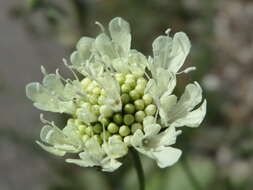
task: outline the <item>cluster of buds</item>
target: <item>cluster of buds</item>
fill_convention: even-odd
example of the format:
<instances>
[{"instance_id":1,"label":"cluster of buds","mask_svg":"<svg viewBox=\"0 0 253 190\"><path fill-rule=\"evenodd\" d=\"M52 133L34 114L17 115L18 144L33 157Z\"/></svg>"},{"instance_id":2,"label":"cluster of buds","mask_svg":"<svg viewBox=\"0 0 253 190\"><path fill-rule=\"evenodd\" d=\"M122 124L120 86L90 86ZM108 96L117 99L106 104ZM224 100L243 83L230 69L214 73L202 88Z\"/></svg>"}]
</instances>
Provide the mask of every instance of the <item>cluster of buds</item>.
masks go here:
<instances>
[{"instance_id":1,"label":"cluster of buds","mask_svg":"<svg viewBox=\"0 0 253 190\"><path fill-rule=\"evenodd\" d=\"M187 85L185 91L179 100L173 93L176 83L176 75L189 72L195 68L190 67L183 71L177 72L183 64L190 49L190 43L188 37L182 32L176 33L173 39L169 35L169 31L163 36L159 36L153 43L153 57L146 57L138 51L131 48L131 37L129 24L121 18L114 18L109 25L110 38L106 33L104 27L98 23L103 32L95 38L84 37L77 43L76 50L70 56L70 64L63 60L65 65L72 71L75 79L64 79L59 72L48 74L43 66L41 72L45 75L42 84L36 82L28 84L26 88L27 97L33 101L35 106L41 110L68 114L70 116L65 127L61 129L54 124L41 117L42 122L46 125L42 128L40 138L45 143L37 142L43 149L55 155L62 156L68 153L79 153L80 159L66 159L67 162L86 167L100 166L103 171L114 171L122 164L118 159L126 155L129 148L134 148L141 153L155 160L160 168L167 167L175 163L181 155L181 150L172 147L181 131L175 129L183 126L196 127L200 125L206 113L206 101L202 101L202 91L197 82ZM81 80L75 72L81 73ZM193 109L201 103L198 109Z\"/></svg>"}]
</instances>

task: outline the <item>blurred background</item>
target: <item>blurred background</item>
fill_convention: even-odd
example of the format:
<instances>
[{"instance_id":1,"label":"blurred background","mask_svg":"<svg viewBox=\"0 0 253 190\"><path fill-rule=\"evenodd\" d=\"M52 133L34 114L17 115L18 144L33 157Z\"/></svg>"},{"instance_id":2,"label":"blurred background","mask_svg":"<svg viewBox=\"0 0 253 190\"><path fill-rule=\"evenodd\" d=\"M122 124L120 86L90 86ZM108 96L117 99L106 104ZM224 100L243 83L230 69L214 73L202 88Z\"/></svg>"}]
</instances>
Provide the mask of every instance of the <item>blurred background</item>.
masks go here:
<instances>
[{"instance_id":1,"label":"blurred background","mask_svg":"<svg viewBox=\"0 0 253 190\"><path fill-rule=\"evenodd\" d=\"M195 80L199 81L204 89L204 95L208 102L207 116L203 124L197 129L190 129L184 128L184 132L178 139L176 146L183 149L183 155L180 161L172 167L162 170L157 168L154 162L142 157L146 176L147 190L253 190L253 34L253 0L130 0L126 1L114 0L0 0L0 6L0 178L0 190L99 190L119 190L138 189L137 177L130 161L117 171L111 174L101 172L94 169L81 168L65 163L64 159L53 156L41 150L34 142L39 137L39 133L42 126L39 119L39 111L33 107L31 102L25 97L24 89L26 84L33 81L41 81L40 65L44 65L48 71L53 72L57 68L68 75L61 60L69 56L79 38L84 35L95 37L100 31L94 22L99 21L105 25L114 17L120 16L130 22L132 30L133 40L132 46L149 56L152 52L151 43L159 35L163 34L167 28L172 28L172 33L183 30L191 38L192 46L191 52L187 59L186 65L196 66L198 70L187 75L180 75L178 92L182 92L185 85ZM48 117L55 117L59 125L64 120L57 115L49 114Z\"/></svg>"}]
</instances>

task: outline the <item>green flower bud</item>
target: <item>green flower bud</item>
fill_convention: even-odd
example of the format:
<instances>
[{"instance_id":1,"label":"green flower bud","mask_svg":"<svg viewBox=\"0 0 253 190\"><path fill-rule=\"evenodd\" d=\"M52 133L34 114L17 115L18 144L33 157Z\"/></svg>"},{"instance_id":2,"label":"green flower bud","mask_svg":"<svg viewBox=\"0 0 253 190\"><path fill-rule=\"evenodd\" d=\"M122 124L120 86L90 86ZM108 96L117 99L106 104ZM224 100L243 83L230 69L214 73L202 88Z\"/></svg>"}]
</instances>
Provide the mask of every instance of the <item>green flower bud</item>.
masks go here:
<instances>
[{"instance_id":1,"label":"green flower bud","mask_svg":"<svg viewBox=\"0 0 253 190\"><path fill-rule=\"evenodd\" d=\"M148 105L145 109L145 111L146 115L151 116L155 114L156 112L156 106L153 104Z\"/></svg>"},{"instance_id":2,"label":"green flower bud","mask_svg":"<svg viewBox=\"0 0 253 190\"><path fill-rule=\"evenodd\" d=\"M139 85L136 85L135 89L139 94L143 95L144 94L145 86L141 85L137 84Z\"/></svg>"},{"instance_id":3,"label":"green flower bud","mask_svg":"<svg viewBox=\"0 0 253 190\"><path fill-rule=\"evenodd\" d=\"M109 125L109 120L107 118L104 118L100 119L101 124L105 126L105 127Z\"/></svg>"},{"instance_id":4,"label":"green flower bud","mask_svg":"<svg viewBox=\"0 0 253 190\"><path fill-rule=\"evenodd\" d=\"M135 75L131 74L127 74L126 76L126 80L136 80L136 79Z\"/></svg>"},{"instance_id":5,"label":"green flower bud","mask_svg":"<svg viewBox=\"0 0 253 190\"><path fill-rule=\"evenodd\" d=\"M124 137L124 136L128 136L130 134L130 130L128 126L124 125L122 126L121 126L119 130L119 134Z\"/></svg>"},{"instance_id":6,"label":"green flower bud","mask_svg":"<svg viewBox=\"0 0 253 190\"><path fill-rule=\"evenodd\" d=\"M75 125L75 120L73 119L68 119L67 124L68 125Z\"/></svg>"},{"instance_id":7,"label":"green flower bud","mask_svg":"<svg viewBox=\"0 0 253 190\"><path fill-rule=\"evenodd\" d=\"M138 110L144 110L145 106L144 101L141 99L137 99L139 100L135 100L134 104L137 111Z\"/></svg>"},{"instance_id":8,"label":"green flower bud","mask_svg":"<svg viewBox=\"0 0 253 190\"><path fill-rule=\"evenodd\" d=\"M119 128L115 123L111 122L111 124L110 122L107 128L109 132L113 134L118 132Z\"/></svg>"},{"instance_id":9,"label":"green flower bud","mask_svg":"<svg viewBox=\"0 0 253 190\"><path fill-rule=\"evenodd\" d=\"M125 77L123 73L116 73L115 76L116 79L121 86L125 81Z\"/></svg>"},{"instance_id":10,"label":"green flower bud","mask_svg":"<svg viewBox=\"0 0 253 190\"><path fill-rule=\"evenodd\" d=\"M127 78L125 82L125 84L131 87L132 90L136 85L136 81L134 79L128 78Z\"/></svg>"},{"instance_id":11,"label":"green flower bud","mask_svg":"<svg viewBox=\"0 0 253 190\"><path fill-rule=\"evenodd\" d=\"M152 103L153 100L151 95L150 94L146 94L141 98L143 99L146 106Z\"/></svg>"},{"instance_id":12,"label":"green flower bud","mask_svg":"<svg viewBox=\"0 0 253 190\"><path fill-rule=\"evenodd\" d=\"M123 118L121 114L118 113L113 116L113 120L115 123L119 125L122 124L123 120Z\"/></svg>"},{"instance_id":13,"label":"green flower bud","mask_svg":"<svg viewBox=\"0 0 253 190\"><path fill-rule=\"evenodd\" d=\"M80 134L84 134L85 132L85 130L87 126L82 124L83 125L78 125L78 129L80 133Z\"/></svg>"},{"instance_id":14,"label":"green flower bud","mask_svg":"<svg viewBox=\"0 0 253 190\"><path fill-rule=\"evenodd\" d=\"M78 126L83 124L84 123L80 120L79 119L75 119L74 121L74 125Z\"/></svg>"},{"instance_id":15,"label":"green flower bud","mask_svg":"<svg viewBox=\"0 0 253 190\"><path fill-rule=\"evenodd\" d=\"M135 106L132 104L126 104L124 107L124 112L130 114L134 113L135 111Z\"/></svg>"},{"instance_id":16,"label":"green flower bud","mask_svg":"<svg viewBox=\"0 0 253 190\"><path fill-rule=\"evenodd\" d=\"M113 111L110 107L106 105L102 105L100 108L100 113L106 117L109 117L113 115Z\"/></svg>"},{"instance_id":17,"label":"green flower bud","mask_svg":"<svg viewBox=\"0 0 253 190\"><path fill-rule=\"evenodd\" d=\"M134 100L136 100L140 98L140 94L137 92L139 91L133 90L131 92L130 90L130 94L129 92L131 98Z\"/></svg>"},{"instance_id":18,"label":"green flower bud","mask_svg":"<svg viewBox=\"0 0 253 190\"><path fill-rule=\"evenodd\" d=\"M139 123L135 123L133 124L132 124L131 128L131 132L134 134L138 129L142 129L144 127Z\"/></svg>"},{"instance_id":19,"label":"green flower bud","mask_svg":"<svg viewBox=\"0 0 253 190\"><path fill-rule=\"evenodd\" d=\"M139 111L135 113L135 120L138 122L142 123L144 118L145 118L146 115L144 111Z\"/></svg>"},{"instance_id":20,"label":"green flower bud","mask_svg":"<svg viewBox=\"0 0 253 190\"><path fill-rule=\"evenodd\" d=\"M108 138L112 135L107 131L103 131L100 135L102 139L107 140L108 140Z\"/></svg>"},{"instance_id":21,"label":"green flower bud","mask_svg":"<svg viewBox=\"0 0 253 190\"><path fill-rule=\"evenodd\" d=\"M91 126L89 126L85 128L85 133L90 136L93 134L93 130Z\"/></svg>"},{"instance_id":22,"label":"green flower bud","mask_svg":"<svg viewBox=\"0 0 253 190\"><path fill-rule=\"evenodd\" d=\"M102 90L98 87L95 87L92 92L94 95L100 95L101 91Z\"/></svg>"},{"instance_id":23,"label":"green flower bud","mask_svg":"<svg viewBox=\"0 0 253 190\"><path fill-rule=\"evenodd\" d=\"M102 144L103 142L103 140L101 136L99 135L94 135L94 138L99 142L97 143Z\"/></svg>"},{"instance_id":24,"label":"green flower bud","mask_svg":"<svg viewBox=\"0 0 253 190\"><path fill-rule=\"evenodd\" d=\"M134 121L134 116L130 114L126 114L125 116L124 114L124 119L123 119L125 124L127 125L131 125Z\"/></svg>"},{"instance_id":25,"label":"green flower bud","mask_svg":"<svg viewBox=\"0 0 253 190\"><path fill-rule=\"evenodd\" d=\"M144 89L145 89L147 82L147 80L142 77L140 78L138 78L137 83L137 85L140 85L144 87Z\"/></svg>"},{"instance_id":26,"label":"green flower bud","mask_svg":"<svg viewBox=\"0 0 253 190\"><path fill-rule=\"evenodd\" d=\"M100 106L96 104L94 105L92 105L92 112L96 114L97 115L101 114L100 113Z\"/></svg>"},{"instance_id":27,"label":"green flower bud","mask_svg":"<svg viewBox=\"0 0 253 190\"><path fill-rule=\"evenodd\" d=\"M129 93L131 89L131 88L132 87L127 84L123 84L121 87L121 92L124 93Z\"/></svg>"},{"instance_id":28,"label":"green flower bud","mask_svg":"<svg viewBox=\"0 0 253 190\"><path fill-rule=\"evenodd\" d=\"M89 139L89 136L86 134L85 133L82 137L82 141L85 142Z\"/></svg>"},{"instance_id":29,"label":"green flower bud","mask_svg":"<svg viewBox=\"0 0 253 190\"><path fill-rule=\"evenodd\" d=\"M101 133L103 129L102 125L99 123L98 123L94 125L93 128L93 132L97 134Z\"/></svg>"},{"instance_id":30,"label":"green flower bud","mask_svg":"<svg viewBox=\"0 0 253 190\"><path fill-rule=\"evenodd\" d=\"M129 95L124 93L124 94L121 95L121 99L123 104L126 104L130 102L130 96Z\"/></svg>"}]
</instances>

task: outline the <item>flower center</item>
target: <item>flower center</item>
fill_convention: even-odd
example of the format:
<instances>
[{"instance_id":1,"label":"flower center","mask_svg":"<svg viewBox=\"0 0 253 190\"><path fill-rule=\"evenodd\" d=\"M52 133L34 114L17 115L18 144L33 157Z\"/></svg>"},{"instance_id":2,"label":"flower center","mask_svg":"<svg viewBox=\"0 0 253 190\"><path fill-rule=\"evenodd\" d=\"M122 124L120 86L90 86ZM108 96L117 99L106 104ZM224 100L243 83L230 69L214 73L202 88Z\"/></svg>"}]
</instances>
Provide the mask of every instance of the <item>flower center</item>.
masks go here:
<instances>
[{"instance_id":1,"label":"flower center","mask_svg":"<svg viewBox=\"0 0 253 190\"><path fill-rule=\"evenodd\" d=\"M90 138L95 137L101 145L104 140L108 140L109 137L114 136L122 140L127 141L129 136L133 135L138 129L143 130L143 121L146 116L153 116L156 112L156 107L153 103L152 97L148 94L143 93L147 85L147 81L144 77L131 74L116 73L114 77L119 84L120 88L120 93L122 105L122 110L116 112L111 109L108 105L104 103L107 95L104 89L100 87L98 83L88 78L82 79L83 90L88 97L82 101L78 103L79 108L78 108L74 117L68 120L68 122L73 122L78 128L78 130L81 135L84 142ZM87 109L92 113L86 113ZM88 120L86 119L90 119L90 122L84 122Z\"/></svg>"}]
</instances>

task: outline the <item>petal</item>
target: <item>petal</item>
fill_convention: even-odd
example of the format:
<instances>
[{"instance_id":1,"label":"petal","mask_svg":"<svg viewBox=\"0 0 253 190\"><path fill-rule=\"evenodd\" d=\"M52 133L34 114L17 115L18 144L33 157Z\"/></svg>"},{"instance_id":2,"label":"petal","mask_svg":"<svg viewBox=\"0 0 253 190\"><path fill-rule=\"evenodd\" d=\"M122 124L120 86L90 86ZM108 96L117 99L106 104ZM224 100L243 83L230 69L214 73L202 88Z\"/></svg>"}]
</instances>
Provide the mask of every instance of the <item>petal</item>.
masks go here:
<instances>
[{"instance_id":1,"label":"petal","mask_svg":"<svg viewBox=\"0 0 253 190\"><path fill-rule=\"evenodd\" d=\"M138 129L133 135L130 140L131 144L135 147L141 147L142 145L142 141L144 137L144 135L142 131L143 130Z\"/></svg>"},{"instance_id":2,"label":"petal","mask_svg":"<svg viewBox=\"0 0 253 190\"><path fill-rule=\"evenodd\" d=\"M91 139L87 140L85 144L87 153L89 154L91 159L93 160L97 160L95 161L100 162L103 158L105 154L105 153L102 148L101 146L95 138L89 138ZM82 153L81 152L80 157L84 154Z\"/></svg>"},{"instance_id":3,"label":"petal","mask_svg":"<svg viewBox=\"0 0 253 190\"><path fill-rule=\"evenodd\" d=\"M171 124L172 126L177 127L185 126L192 127L198 127L200 125L204 118L206 113L206 101L205 99L201 106L197 109L188 113L186 116L177 120Z\"/></svg>"},{"instance_id":4,"label":"petal","mask_svg":"<svg viewBox=\"0 0 253 190\"><path fill-rule=\"evenodd\" d=\"M91 123L97 121L97 115L96 117L95 113L92 112L91 105L87 103L84 103L80 109L78 109L76 114L77 114L78 119L79 119L85 122L86 123Z\"/></svg>"},{"instance_id":5,"label":"petal","mask_svg":"<svg viewBox=\"0 0 253 190\"><path fill-rule=\"evenodd\" d=\"M179 135L181 131L177 131L176 132L175 127L170 127L168 128L164 131L160 133L156 136L154 136L152 140L156 140L157 144L156 147L167 146L171 146L169 145L175 144L177 136L178 136L178 133Z\"/></svg>"},{"instance_id":6,"label":"petal","mask_svg":"<svg viewBox=\"0 0 253 190\"><path fill-rule=\"evenodd\" d=\"M43 86L48 89L52 93L57 95L61 97L63 94L64 86L61 81L60 76L56 74L51 74L53 73L46 75L43 79Z\"/></svg>"},{"instance_id":7,"label":"petal","mask_svg":"<svg viewBox=\"0 0 253 190\"><path fill-rule=\"evenodd\" d=\"M103 33L101 34L96 38L95 42L95 46L96 48L99 52L99 53L102 57L106 57L112 59L113 59L117 57L116 54L115 50L112 43L110 39L106 34Z\"/></svg>"},{"instance_id":8,"label":"petal","mask_svg":"<svg viewBox=\"0 0 253 190\"><path fill-rule=\"evenodd\" d=\"M94 41L94 39L92 38L86 37L82 37L78 42L76 47L79 54L82 60L82 61L87 60L90 58L92 51L91 52Z\"/></svg>"},{"instance_id":9,"label":"petal","mask_svg":"<svg viewBox=\"0 0 253 190\"><path fill-rule=\"evenodd\" d=\"M47 146L38 141L35 142L44 150L48 152L57 156L63 156L67 153L65 151L57 149L53 147L49 146Z\"/></svg>"},{"instance_id":10,"label":"petal","mask_svg":"<svg viewBox=\"0 0 253 190\"><path fill-rule=\"evenodd\" d=\"M130 49L131 44L131 40L130 27L128 22L127 22L123 19L119 17L115 18L109 23L109 29L111 36L113 42L114 42L120 47L121 51L119 51L119 54L124 57L126 57L127 56Z\"/></svg>"},{"instance_id":11,"label":"petal","mask_svg":"<svg viewBox=\"0 0 253 190\"><path fill-rule=\"evenodd\" d=\"M161 129L161 126L158 124L150 124L148 125L144 125L144 130L145 136L152 136L158 134Z\"/></svg>"},{"instance_id":12,"label":"petal","mask_svg":"<svg viewBox=\"0 0 253 190\"><path fill-rule=\"evenodd\" d=\"M88 159L66 159L67 164L68 163L72 163L82 167L92 167L97 165L90 160Z\"/></svg>"},{"instance_id":13,"label":"petal","mask_svg":"<svg viewBox=\"0 0 253 190\"><path fill-rule=\"evenodd\" d=\"M174 95L167 95L167 93L165 93L160 99L160 105L158 106L159 112L159 114L161 118L164 125L167 126L168 124L168 116L169 110L170 112L172 108L176 105L177 101L177 97Z\"/></svg>"},{"instance_id":14,"label":"petal","mask_svg":"<svg viewBox=\"0 0 253 190\"><path fill-rule=\"evenodd\" d=\"M61 130L55 127L54 127L47 125L43 127L40 133L40 136L41 140L52 145L59 144L68 144L67 139L66 141L66 136L63 134Z\"/></svg>"},{"instance_id":15,"label":"petal","mask_svg":"<svg viewBox=\"0 0 253 190\"><path fill-rule=\"evenodd\" d=\"M102 167L102 171L108 172L112 172L119 168L122 164L122 163L114 159L109 159L108 161L107 157L105 160L107 161L103 161L101 167Z\"/></svg>"},{"instance_id":16,"label":"petal","mask_svg":"<svg viewBox=\"0 0 253 190\"><path fill-rule=\"evenodd\" d=\"M201 102L202 98L202 90L198 83L196 82L193 84L189 84L187 85L183 94L176 105L175 104L174 109L169 112L168 115L170 122L172 122L180 118L181 118L185 117L188 112L192 110L195 106Z\"/></svg>"},{"instance_id":17,"label":"petal","mask_svg":"<svg viewBox=\"0 0 253 190\"><path fill-rule=\"evenodd\" d=\"M172 48L171 52L169 56L169 63L167 69L172 72L174 73L178 72L178 71L182 66L183 65L186 58L189 53L190 49L191 46L190 41L186 34L182 32L179 32L175 34L173 39Z\"/></svg>"},{"instance_id":18,"label":"petal","mask_svg":"<svg viewBox=\"0 0 253 190\"><path fill-rule=\"evenodd\" d=\"M124 142L116 137L114 136L109 138L109 142L103 145L103 147L105 151L110 158L114 158L114 159L122 157L127 154L128 149Z\"/></svg>"},{"instance_id":19,"label":"petal","mask_svg":"<svg viewBox=\"0 0 253 190\"><path fill-rule=\"evenodd\" d=\"M178 149L170 147L160 147L159 150L152 152L152 154L154 158L157 162L157 163L160 168L164 168L172 165L176 163L179 159L182 153L182 151Z\"/></svg>"}]
</instances>

